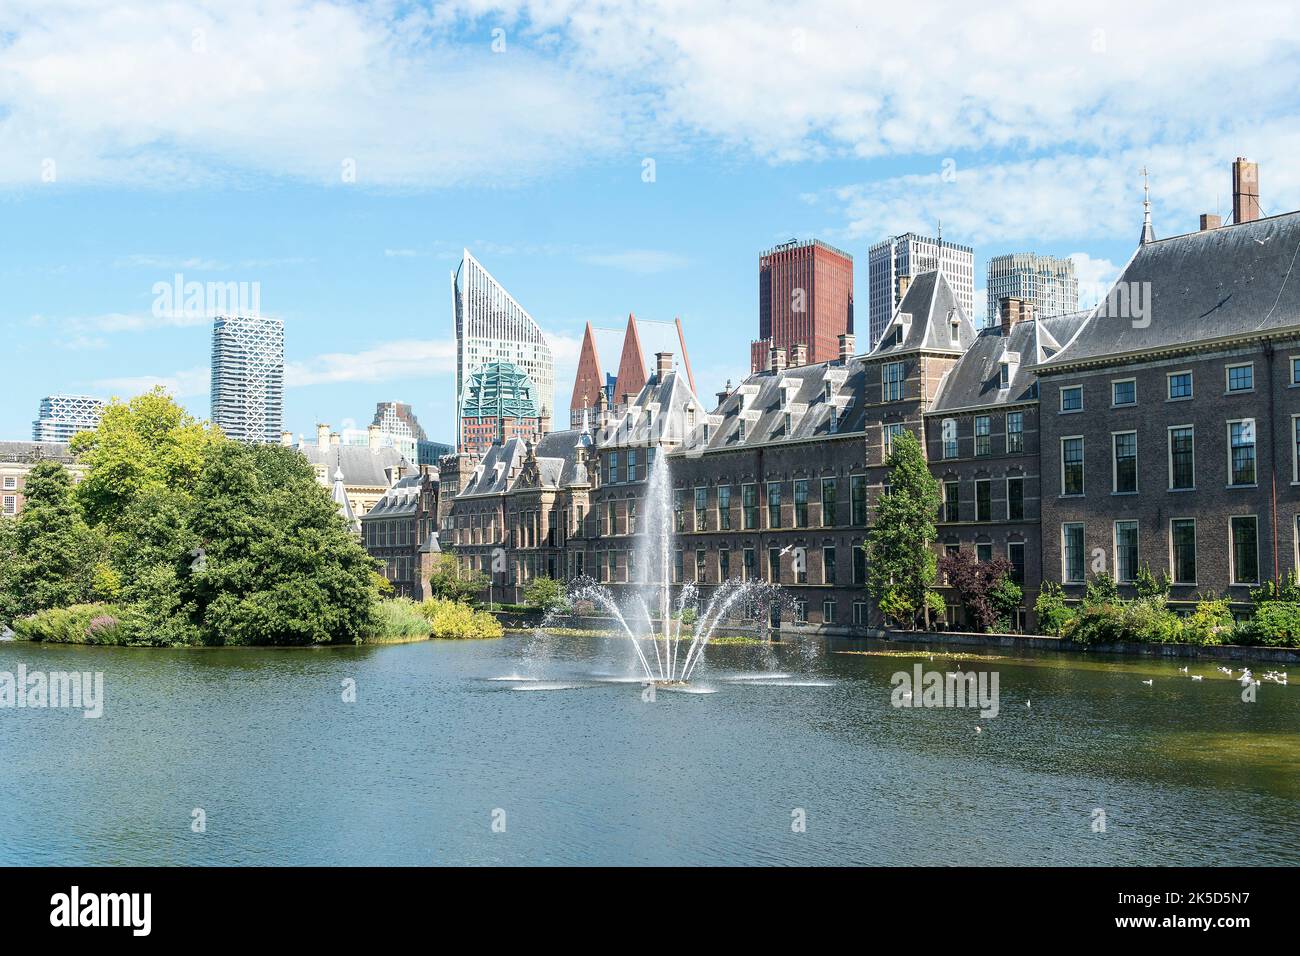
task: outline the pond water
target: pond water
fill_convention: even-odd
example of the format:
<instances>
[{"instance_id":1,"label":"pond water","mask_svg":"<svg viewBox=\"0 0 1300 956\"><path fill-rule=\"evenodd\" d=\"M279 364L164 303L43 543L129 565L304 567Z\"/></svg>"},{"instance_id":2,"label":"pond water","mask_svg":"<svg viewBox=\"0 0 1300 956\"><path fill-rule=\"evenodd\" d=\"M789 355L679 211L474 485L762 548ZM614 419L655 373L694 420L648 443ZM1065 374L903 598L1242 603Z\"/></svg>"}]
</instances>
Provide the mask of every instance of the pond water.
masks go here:
<instances>
[{"instance_id":1,"label":"pond water","mask_svg":"<svg viewBox=\"0 0 1300 956\"><path fill-rule=\"evenodd\" d=\"M649 702L625 640L528 634L493 641L301 650L226 649L160 650L0 644L0 672L101 671L104 675L104 714L88 720L77 710L0 708L0 864L1082 864L1280 864L1300 862L1300 686L1262 683L1252 704L1214 663L1114 660L1058 654L966 655L962 668L997 673L1000 713L988 719L971 709L891 706L891 674L958 667L898 644L812 640L760 646L710 646L688 693L660 687ZM344 702L347 682L355 682L355 702ZM206 830L193 832L198 809Z\"/></svg>"}]
</instances>

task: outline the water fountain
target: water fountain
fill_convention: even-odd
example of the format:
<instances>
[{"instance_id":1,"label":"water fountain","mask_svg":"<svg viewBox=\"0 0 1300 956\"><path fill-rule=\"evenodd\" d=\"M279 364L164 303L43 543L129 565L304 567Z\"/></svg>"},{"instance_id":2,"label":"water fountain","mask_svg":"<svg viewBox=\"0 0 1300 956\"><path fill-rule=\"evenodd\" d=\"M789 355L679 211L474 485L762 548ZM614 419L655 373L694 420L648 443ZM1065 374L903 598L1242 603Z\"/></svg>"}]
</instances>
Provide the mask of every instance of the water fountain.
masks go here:
<instances>
[{"instance_id":1,"label":"water fountain","mask_svg":"<svg viewBox=\"0 0 1300 956\"><path fill-rule=\"evenodd\" d=\"M701 609L695 583L680 584L677 599L673 602L671 565L676 539L670 471L665 455L658 455L647 481L642 520L646 532L640 536L633 554L636 580L620 586L621 602L611 586L582 579L569 588L570 602L589 602L613 618L631 643L646 682L664 685L686 684L695 671L714 632L732 614L741 609L767 608L780 598L780 587L760 580L729 579L721 583ZM691 611L695 611L693 623L687 623Z\"/></svg>"}]
</instances>

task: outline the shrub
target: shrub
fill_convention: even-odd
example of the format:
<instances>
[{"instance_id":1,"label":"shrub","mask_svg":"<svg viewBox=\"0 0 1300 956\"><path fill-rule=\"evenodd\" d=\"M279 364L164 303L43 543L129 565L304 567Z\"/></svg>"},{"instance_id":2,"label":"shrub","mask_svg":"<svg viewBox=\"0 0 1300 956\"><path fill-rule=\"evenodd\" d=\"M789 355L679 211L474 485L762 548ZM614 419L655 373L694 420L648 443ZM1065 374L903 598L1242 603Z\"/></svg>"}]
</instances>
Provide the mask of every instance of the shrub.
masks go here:
<instances>
[{"instance_id":1,"label":"shrub","mask_svg":"<svg viewBox=\"0 0 1300 956\"><path fill-rule=\"evenodd\" d=\"M422 606L407 598L400 597L381 601L376 604L370 633L363 641L371 641L379 643L417 637L429 637L432 631L430 619L423 613Z\"/></svg>"},{"instance_id":2,"label":"shrub","mask_svg":"<svg viewBox=\"0 0 1300 956\"><path fill-rule=\"evenodd\" d=\"M489 613L475 610L461 602L445 599L430 599L420 604L419 609L429 622L433 637L443 639L463 639L500 638L504 633L502 625Z\"/></svg>"},{"instance_id":3,"label":"shrub","mask_svg":"<svg viewBox=\"0 0 1300 956\"><path fill-rule=\"evenodd\" d=\"M1233 634L1233 640L1239 644L1274 646L1300 646L1300 601L1268 601L1258 606L1252 619L1238 626Z\"/></svg>"},{"instance_id":4,"label":"shrub","mask_svg":"<svg viewBox=\"0 0 1300 956\"><path fill-rule=\"evenodd\" d=\"M125 642L125 632L121 625L122 611L115 606L104 604L82 604L61 608L48 609L14 621L13 629L20 638L36 642L76 644L119 644Z\"/></svg>"},{"instance_id":5,"label":"shrub","mask_svg":"<svg viewBox=\"0 0 1300 956\"><path fill-rule=\"evenodd\" d=\"M563 586L557 581L549 577L536 577L529 581L523 589L523 597L526 604L539 609L546 613L558 612L567 609L568 603Z\"/></svg>"},{"instance_id":6,"label":"shrub","mask_svg":"<svg viewBox=\"0 0 1300 956\"><path fill-rule=\"evenodd\" d=\"M1206 645L1223 643L1225 638L1230 636L1233 630L1234 623L1228 598L1217 599L1207 596L1199 602L1194 613L1181 621L1181 640L1186 643Z\"/></svg>"},{"instance_id":7,"label":"shrub","mask_svg":"<svg viewBox=\"0 0 1300 956\"><path fill-rule=\"evenodd\" d=\"M901 625L914 628L916 620L916 608L908 595L898 588L892 588L883 595L880 601L880 610L889 619L896 621Z\"/></svg>"},{"instance_id":8,"label":"shrub","mask_svg":"<svg viewBox=\"0 0 1300 956\"><path fill-rule=\"evenodd\" d=\"M1035 602L1035 611L1039 631L1060 637L1065 629L1077 613L1066 605L1062 586L1053 582L1044 581Z\"/></svg>"}]
</instances>

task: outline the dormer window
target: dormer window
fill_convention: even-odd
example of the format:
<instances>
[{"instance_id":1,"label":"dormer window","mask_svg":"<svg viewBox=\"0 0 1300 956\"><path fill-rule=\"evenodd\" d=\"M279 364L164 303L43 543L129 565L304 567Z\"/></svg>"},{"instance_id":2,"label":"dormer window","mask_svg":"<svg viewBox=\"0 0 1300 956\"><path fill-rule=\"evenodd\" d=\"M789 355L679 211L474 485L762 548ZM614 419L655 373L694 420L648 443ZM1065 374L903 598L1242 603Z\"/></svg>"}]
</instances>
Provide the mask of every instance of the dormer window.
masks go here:
<instances>
[{"instance_id":1,"label":"dormer window","mask_svg":"<svg viewBox=\"0 0 1300 956\"><path fill-rule=\"evenodd\" d=\"M954 317L950 322L950 342L955 345L960 343L960 323L958 319Z\"/></svg>"},{"instance_id":2,"label":"dormer window","mask_svg":"<svg viewBox=\"0 0 1300 956\"><path fill-rule=\"evenodd\" d=\"M833 387L831 382L827 381L824 385L824 399L827 403L831 402Z\"/></svg>"},{"instance_id":3,"label":"dormer window","mask_svg":"<svg viewBox=\"0 0 1300 956\"><path fill-rule=\"evenodd\" d=\"M999 388L1004 390L1009 388L1010 382L1010 367L1008 362L1004 361L999 364Z\"/></svg>"},{"instance_id":4,"label":"dormer window","mask_svg":"<svg viewBox=\"0 0 1300 956\"><path fill-rule=\"evenodd\" d=\"M783 433L786 437L790 437L792 430L792 413L786 412L783 417Z\"/></svg>"}]
</instances>

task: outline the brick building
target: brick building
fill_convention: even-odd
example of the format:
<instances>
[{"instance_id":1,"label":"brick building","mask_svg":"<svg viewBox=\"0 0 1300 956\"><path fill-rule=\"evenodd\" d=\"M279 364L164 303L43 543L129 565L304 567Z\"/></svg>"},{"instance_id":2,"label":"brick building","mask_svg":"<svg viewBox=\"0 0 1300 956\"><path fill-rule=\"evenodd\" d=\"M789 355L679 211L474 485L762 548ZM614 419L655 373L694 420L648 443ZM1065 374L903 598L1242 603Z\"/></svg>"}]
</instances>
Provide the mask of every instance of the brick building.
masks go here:
<instances>
[{"instance_id":1,"label":"brick building","mask_svg":"<svg viewBox=\"0 0 1300 956\"><path fill-rule=\"evenodd\" d=\"M51 442L5 441L0 443L0 516L12 516L21 512L24 502L24 488L27 474L36 463L45 460L59 461L70 473L75 482L86 470L70 455L68 444Z\"/></svg>"},{"instance_id":2,"label":"brick building","mask_svg":"<svg viewBox=\"0 0 1300 956\"><path fill-rule=\"evenodd\" d=\"M807 362L833 361L838 357L839 335L854 333L853 262L851 255L818 240L802 242L793 241L762 252L759 266L759 338L751 343L751 369L764 369L772 348L781 348L790 357L801 347Z\"/></svg>"}]
</instances>

